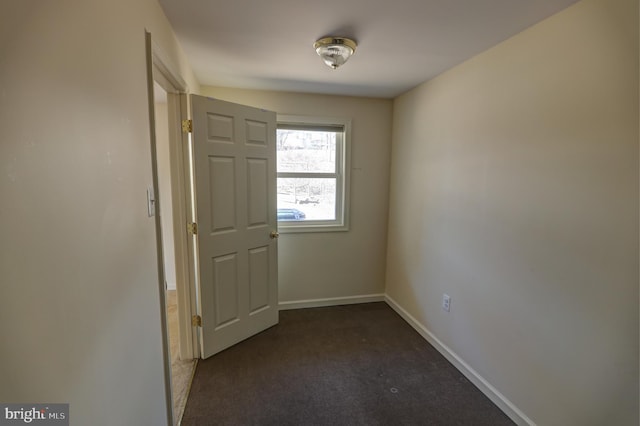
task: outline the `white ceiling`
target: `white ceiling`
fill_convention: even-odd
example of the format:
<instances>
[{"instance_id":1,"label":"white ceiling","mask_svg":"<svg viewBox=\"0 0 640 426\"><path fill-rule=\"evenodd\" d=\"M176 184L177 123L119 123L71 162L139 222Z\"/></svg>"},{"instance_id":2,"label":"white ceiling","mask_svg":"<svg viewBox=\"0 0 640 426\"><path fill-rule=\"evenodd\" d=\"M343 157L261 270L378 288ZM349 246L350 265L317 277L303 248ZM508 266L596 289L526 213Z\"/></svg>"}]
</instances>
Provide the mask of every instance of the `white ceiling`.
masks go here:
<instances>
[{"instance_id":1,"label":"white ceiling","mask_svg":"<svg viewBox=\"0 0 640 426\"><path fill-rule=\"evenodd\" d=\"M394 97L483 51L572 4L577 0L327 0L321 1L293 0L159 0L201 84L245 88L377 97ZM326 66L316 54L312 46L316 39L328 35L354 38L359 43L355 55L339 69L333 70Z\"/></svg>"}]
</instances>

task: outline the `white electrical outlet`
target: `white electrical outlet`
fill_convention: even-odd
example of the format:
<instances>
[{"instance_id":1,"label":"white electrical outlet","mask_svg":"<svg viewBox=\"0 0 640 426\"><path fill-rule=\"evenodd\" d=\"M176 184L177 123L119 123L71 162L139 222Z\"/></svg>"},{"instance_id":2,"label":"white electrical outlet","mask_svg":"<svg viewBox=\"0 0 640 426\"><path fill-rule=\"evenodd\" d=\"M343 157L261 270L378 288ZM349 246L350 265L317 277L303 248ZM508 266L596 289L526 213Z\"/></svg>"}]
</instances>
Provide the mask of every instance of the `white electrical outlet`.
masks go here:
<instances>
[{"instance_id":1,"label":"white electrical outlet","mask_svg":"<svg viewBox=\"0 0 640 426\"><path fill-rule=\"evenodd\" d=\"M450 312L450 307L451 299L449 295L445 294L443 294L442 303L442 309L447 312Z\"/></svg>"}]
</instances>

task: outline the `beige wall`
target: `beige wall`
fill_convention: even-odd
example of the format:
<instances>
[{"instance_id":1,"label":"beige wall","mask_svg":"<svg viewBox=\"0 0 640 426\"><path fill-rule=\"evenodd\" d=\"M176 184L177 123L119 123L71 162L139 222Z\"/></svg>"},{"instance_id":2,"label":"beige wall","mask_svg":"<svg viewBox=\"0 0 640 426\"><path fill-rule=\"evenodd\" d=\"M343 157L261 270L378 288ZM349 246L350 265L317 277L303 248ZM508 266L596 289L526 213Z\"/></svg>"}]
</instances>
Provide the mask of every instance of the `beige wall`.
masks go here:
<instances>
[{"instance_id":1,"label":"beige wall","mask_svg":"<svg viewBox=\"0 0 640 426\"><path fill-rule=\"evenodd\" d=\"M152 183L144 33L146 28L195 92L198 87L156 0L113 1L62 0L52 2L29 0L4 3L0 15L0 306L0 402L69 402L72 425L163 425L166 421L164 370L154 220L147 217L146 190Z\"/></svg>"},{"instance_id":2,"label":"beige wall","mask_svg":"<svg viewBox=\"0 0 640 426\"><path fill-rule=\"evenodd\" d=\"M638 425L638 2L634 0L585 0L394 100L394 109L387 284L387 294L538 425ZM450 314L439 307L444 292L452 297Z\"/></svg>"},{"instance_id":3,"label":"beige wall","mask_svg":"<svg viewBox=\"0 0 640 426\"><path fill-rule=\"evenodd\" d=\"M275 111L281 114L292 114L318 116L343 117L352 118L351 181L350 226L349 232L282 234L279 240L279 298L281 302L348 297L384 293L387 211L388 199L389 163L392 101L391 100L246 90L211 87L202 87L202 94L220 99Z\"/></svg>"}]
</instances>

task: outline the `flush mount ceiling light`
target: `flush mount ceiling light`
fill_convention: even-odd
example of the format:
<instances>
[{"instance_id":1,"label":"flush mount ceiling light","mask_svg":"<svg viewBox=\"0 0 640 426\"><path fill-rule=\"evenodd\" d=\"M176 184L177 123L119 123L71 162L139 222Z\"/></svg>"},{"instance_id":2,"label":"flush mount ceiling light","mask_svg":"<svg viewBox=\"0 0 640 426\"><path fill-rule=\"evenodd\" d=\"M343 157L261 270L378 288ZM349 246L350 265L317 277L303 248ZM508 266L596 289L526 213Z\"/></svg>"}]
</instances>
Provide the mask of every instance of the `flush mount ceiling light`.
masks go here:
<instances>
[{"instance_id":1,"label":"flush mount ceiling light","mask_svg":"<svg viewBox=\"0 0 640 426\"><path fill-rule=\"evenodd\" d=\"M317 53L330 68L335 69L344 64L355 51L357 45L355 41L347 38L337 37L325 37L318 40L314 43L314 47Z\"/></svg>"}]
</instances>

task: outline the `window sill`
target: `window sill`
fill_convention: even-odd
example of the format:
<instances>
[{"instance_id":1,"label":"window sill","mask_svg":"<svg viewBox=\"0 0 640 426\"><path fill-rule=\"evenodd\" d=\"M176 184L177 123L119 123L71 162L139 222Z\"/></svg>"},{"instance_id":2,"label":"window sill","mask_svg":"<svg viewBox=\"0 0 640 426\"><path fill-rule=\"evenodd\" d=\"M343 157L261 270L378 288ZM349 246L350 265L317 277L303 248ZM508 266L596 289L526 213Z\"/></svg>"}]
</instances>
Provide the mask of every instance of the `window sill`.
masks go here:
<instances>
[{"instance_id":1,"label":"window sill","mask_svg":"<svg viewBox=\"0 0 640 426\"><path fill-rule=\"evenodd\" d=\"M348 225L344 224L318 224L299 222L293 222L296 224L289 224L284 221L278 222L278 232L282 234L304 233L337 232L347 232L349 229Z\"/></svg>"}]
</instances>

